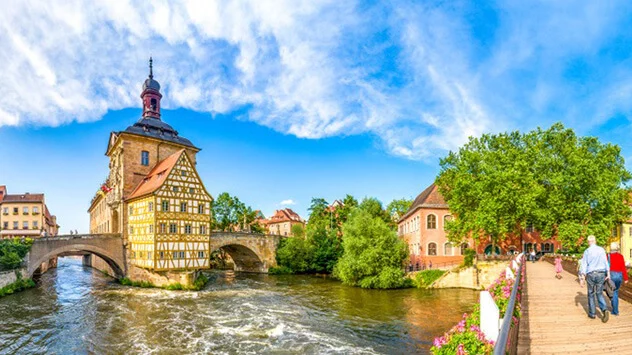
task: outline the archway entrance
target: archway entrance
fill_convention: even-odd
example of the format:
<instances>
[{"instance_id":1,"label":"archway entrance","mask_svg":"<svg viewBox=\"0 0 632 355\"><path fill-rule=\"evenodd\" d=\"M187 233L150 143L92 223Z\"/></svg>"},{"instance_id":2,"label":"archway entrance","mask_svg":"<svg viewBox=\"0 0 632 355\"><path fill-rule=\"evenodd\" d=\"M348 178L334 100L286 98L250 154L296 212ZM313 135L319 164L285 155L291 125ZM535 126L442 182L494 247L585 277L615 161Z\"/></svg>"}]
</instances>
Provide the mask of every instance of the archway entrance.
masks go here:
<instances>
[{"instance_id":1,"label":"archway entrance","mask_svg":"<svg viewBox=\"0 0 632 355\"><path fill-rule=\"evenodd\" d=\"M228 255L234 264L234 270L237 271L261 273L267 271L264 264L259 256L251 249L245 246L237 244L227 244L216 249Z\"/></svg>"}]
</instances>

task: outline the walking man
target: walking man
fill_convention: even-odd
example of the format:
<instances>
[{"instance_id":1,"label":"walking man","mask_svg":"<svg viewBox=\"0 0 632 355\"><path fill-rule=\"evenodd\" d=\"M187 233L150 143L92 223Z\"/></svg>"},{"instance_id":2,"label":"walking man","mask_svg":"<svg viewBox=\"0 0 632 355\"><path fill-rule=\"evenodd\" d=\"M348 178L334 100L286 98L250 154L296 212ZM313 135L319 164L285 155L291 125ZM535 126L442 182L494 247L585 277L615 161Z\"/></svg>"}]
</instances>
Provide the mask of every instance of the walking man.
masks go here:
<instances>
[{"instance_id":1,"label":"walking man","mask_svg":"<svg viewBox=\"0 0 632 355\"><path fill-rule=\"evenodd\" d=\"M602 322L608 322L609 315L603 293L604 281L610 278L607 256L604 249L596 244L596 239L594 235L590 235L588 238L589 247L584 252L580 267L580 273L585 276L587 284L588 302L589 312L588 316L593 319L595 318L596 309L595 300L596 295L602 314Z\"/></svg>"}]
</instances>

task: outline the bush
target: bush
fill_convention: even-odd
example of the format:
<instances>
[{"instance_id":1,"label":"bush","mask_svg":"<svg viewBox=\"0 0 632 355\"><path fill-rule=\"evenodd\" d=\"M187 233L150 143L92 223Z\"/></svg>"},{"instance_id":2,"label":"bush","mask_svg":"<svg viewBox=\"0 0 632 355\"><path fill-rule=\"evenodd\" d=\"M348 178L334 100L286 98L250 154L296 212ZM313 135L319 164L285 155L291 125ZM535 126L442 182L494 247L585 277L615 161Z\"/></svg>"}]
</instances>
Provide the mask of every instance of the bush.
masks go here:
<instances>
[{"instance_id":1,"label":"bush","mask_svg":"<svg viewBox=\"0 0 632 355\"><path fill-rule=\"evenodd\" d=\"M355 209L343 228L343 241L344 253L336 265L334 271L334 276L341 280L344 284L366 288L395 288L408 287L412 285L412 281L404 278L403 265L408 256L408 248L406 243L398 238L395 232L379 217L374 217L368 212L363 209Z\"/></svg>"},{"instance_id":2,"label":"bush","mask_svg":"<svg viewBox=\"0 0 632 355\"><path fill-rule=\"evenodd\" d=\"M291 237L282 239L277 250L276 260L278 265L286 268L286 270L290 270L294 273L304 273L309 272L311 260L311 251L309 246L305 239L296 237Z\"/></svg>"},{"instance_id":3,"label":"bush","mask_svg":"<svg viewBox=\"0 0 632 355\"><path fill-rule=\"evenodd\" d=\"M35 282L31 279L26 279L18 278L18 280L0 289L0 298L26 289L35 287L36 286Z\"/></svg>"},{"instance_id":4,"label":"bush","mask_svg":"<svg viewBox=\"0 0 632 355\"><path fill-rule=\"evenodd\" d=\"M268 273L274 275L281 275L292 274L294 273L293 270L285 266L276 266L278 267L273 267L269 268Z\"/></svg>"},{"instance_id":5,"label":"bush","mask_svg":"<svg viewBox=\"0 0 632 355\"><path fill-rule=\"evenodd\" d=\"M200 274L196 280L195 281L191 289L194 290L199 290L203 289L206 284L207 284L209 280L207 276L205 274L201 273Z\"/></svg>"},{"instance_id":6,"label":"bush","mask_svg":"<svg viewBox=\"0 0 632 355\"><path fill-rule=\"evenodd\" d=\"M468 248L466 249L465 250L465 254L463 264L464 267L469 267L473 265L473 262L476 256L476 251L472 249Z\"/></svg>"},{"instance_id":7,"label":"bush","mask_svg":"<svg viewBox=\"0 0 632 355\"><path fill-rule=\"evenodd\" d=\"M152 288L156 287L154 284L148 281L134 281L126 277L125 277L118 280L121 285L145 288Z\"/></svg>"},{"instance_id":8,"label":"bush","mask_svg":"<svg viewBox=\"0 0 632 355\"><path fill-rule=\"evenodd\" d=\"M415 285L419 288L426 288L433 284L436 280L446 273L446 271L435 269L425 270L418 272L415 276Z\"/></svg>"},{"instance_id":9,"label":"bush","mask_svg":"<svg viewBox=\"0 0 632 355\"><path fill-rule=\"evenodd\" d=\"M32 246L33 240L29 238L22 239L18 238L14 238L13 240L0 240L0 270L11 270L19 268L24 258L27 254Z\"/></svg>"}]
</instances>

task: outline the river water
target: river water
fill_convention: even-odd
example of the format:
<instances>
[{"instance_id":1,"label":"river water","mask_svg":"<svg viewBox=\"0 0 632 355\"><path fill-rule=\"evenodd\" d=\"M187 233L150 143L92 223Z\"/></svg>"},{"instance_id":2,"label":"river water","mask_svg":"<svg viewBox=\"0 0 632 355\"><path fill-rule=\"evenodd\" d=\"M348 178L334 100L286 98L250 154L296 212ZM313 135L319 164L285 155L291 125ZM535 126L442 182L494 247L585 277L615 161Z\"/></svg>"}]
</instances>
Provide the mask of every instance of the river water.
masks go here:
<instances>
[{"instance_id":1,"label":"river water","mask_svg":"<svg viewBox=\"0 0 632 355\"><path fill-rule=\"evenodd\" d=\"M425 290L411 289L387 291L365 290L344 286L333 280L309 276L278 276L224 272L209 272L210 282L203 291L197 292L131 288L119 285L97 271L82 266L79 259L59 258L59 267L43 274L38 287L0 299L0 353L51 354L177 354L200 353L227 354L382 354L427 353L434 337L441 334L455 324L465 312L470 311L478 293L468 290Z\"/></svg>"}]
</instances>

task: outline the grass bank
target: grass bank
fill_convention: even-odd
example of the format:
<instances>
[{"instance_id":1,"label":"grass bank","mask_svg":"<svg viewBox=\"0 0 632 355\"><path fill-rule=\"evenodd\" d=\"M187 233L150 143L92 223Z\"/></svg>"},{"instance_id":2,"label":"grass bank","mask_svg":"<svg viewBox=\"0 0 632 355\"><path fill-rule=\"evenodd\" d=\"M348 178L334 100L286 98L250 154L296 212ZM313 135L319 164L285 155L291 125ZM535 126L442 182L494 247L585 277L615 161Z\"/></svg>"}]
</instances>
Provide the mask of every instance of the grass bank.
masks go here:
<instances>
[{"instance_id":1,"label":"grass bank","mask_svg":"<svg viewBox=\"0 0 632 355\"><path fill-rule=\"evenodd\" d=\"M435 269L428 270L418 271L414 277L414 284L419 288L427 288L432 285L435 281L445 274L447 271Z\"/></svg>"},{"instance_id":2,"label":"grass bank","mask_svg":"<svg viewBox=\"0 0 632 355\"><path fill-rule=\"evenodd\" d=\"M16 281L1 288L0 289L0 298L27 289L32 288L36 286L35 282L31 279L23 279L21 278Z\"/></svg>"}]
</instances>

